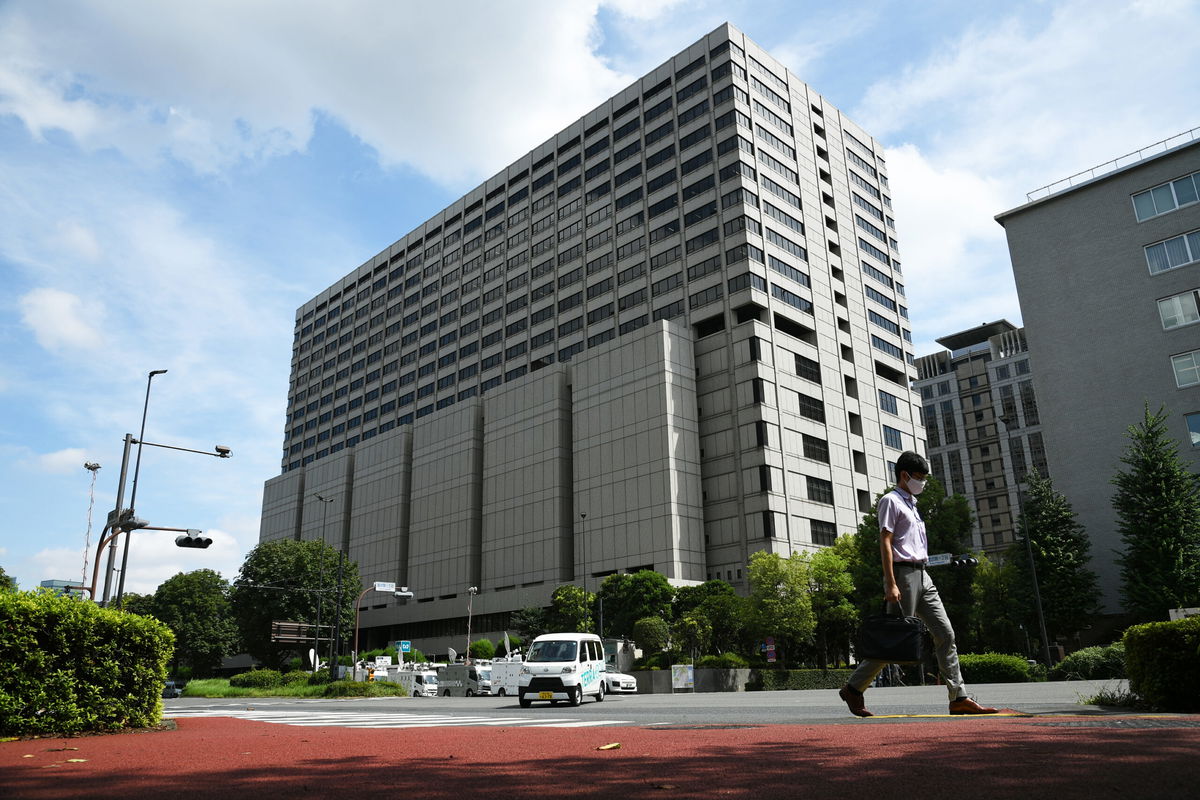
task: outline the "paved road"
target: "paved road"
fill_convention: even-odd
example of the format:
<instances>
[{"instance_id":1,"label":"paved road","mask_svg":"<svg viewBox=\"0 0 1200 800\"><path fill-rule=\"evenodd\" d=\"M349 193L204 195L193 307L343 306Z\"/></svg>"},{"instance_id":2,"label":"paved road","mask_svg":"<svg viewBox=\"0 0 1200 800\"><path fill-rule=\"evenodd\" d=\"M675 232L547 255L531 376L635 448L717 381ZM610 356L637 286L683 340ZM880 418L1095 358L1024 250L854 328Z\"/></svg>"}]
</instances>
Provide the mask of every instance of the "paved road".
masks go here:
<instances>
[{"instance_id":1,"label":"paved road","mask_svg":"<svg viewBox=\"0 0 1200 800\"><path fill-rule=\"evenodd\" d=\"M269 698L251 700L184 698L164 702L166 716L179 718L220 716L297 725L330 725L348 727L428 727L443 725L587 727L591 726L817 724L854 722L834 690L810 691L609 696L602 704L587 699L581 707L535 703L530 709L521 709L513 698L489 697L455 698L385 698L325 700ZM1102 690L1124 687L1119 680L979 685L971 688L982 702L1031 714L1100 714L1106 711L1079 703ZM877 688L867 691L868 706L876 715L946 715L947 698L943 686Z\"/></svg>"}]
</instances>

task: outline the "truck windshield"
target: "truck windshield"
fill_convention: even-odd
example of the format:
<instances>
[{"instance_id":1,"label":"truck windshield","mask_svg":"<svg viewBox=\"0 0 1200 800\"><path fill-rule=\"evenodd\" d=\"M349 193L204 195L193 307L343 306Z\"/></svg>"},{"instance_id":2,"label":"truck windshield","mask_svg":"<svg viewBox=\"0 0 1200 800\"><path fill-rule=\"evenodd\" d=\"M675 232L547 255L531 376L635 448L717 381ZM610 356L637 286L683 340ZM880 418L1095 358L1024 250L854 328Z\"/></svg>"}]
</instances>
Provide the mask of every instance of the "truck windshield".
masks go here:
<instances>
[{"instance_id":1,"label":"truck windshield","mask_svg":"<svg viewBox=\"0 0 1200 800\"><path fill-rule=\"evenodd\" d=\"M532 662L572 662L576 660L577 646L576 641L556 640L546 640L533 643L527 661Z\"/></svg>"},{"instance_id":2,"label":"truck windshield","mask_svg":"<svg viewBox=\"0 0 1200 800\"><path fill-rule=\"evenodd\" d=\"M438 680L436 675L428 675L424 676L418 676L418 681L422 681L426 684L437 684Z\"/></svg>"}]
</instances>

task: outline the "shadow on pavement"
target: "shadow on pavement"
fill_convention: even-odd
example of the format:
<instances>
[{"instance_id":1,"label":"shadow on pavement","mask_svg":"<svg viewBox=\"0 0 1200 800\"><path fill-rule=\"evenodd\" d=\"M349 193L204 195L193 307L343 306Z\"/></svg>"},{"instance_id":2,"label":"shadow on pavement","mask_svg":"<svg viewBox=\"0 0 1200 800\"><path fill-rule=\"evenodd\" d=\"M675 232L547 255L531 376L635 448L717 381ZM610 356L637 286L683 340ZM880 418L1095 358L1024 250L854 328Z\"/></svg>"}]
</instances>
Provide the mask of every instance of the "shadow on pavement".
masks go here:
<instances>
[{"instance_id":1,"label":"shadow on pavement","mask_svg":"<svg viewBox=\"0 0 1200 800\"><path fill-rule=\"evenodd\" d=\"M218 718L181 720L177 732L0 743L0 796L30 800L73 798L293 798L319 795L345 797L385 792L435 800L481 796L560 798L716 797L995 798L1134 796L1140 798L1193 796L1200 776L1200 728L1129 728L1049 726L1024 719L975 719L971 725L924 721L901 725L767 726L752 728L442 728L387 730L295 727ZM618 741L620 748L601 751L595 748Z\"/></svg>"}]
</instances>

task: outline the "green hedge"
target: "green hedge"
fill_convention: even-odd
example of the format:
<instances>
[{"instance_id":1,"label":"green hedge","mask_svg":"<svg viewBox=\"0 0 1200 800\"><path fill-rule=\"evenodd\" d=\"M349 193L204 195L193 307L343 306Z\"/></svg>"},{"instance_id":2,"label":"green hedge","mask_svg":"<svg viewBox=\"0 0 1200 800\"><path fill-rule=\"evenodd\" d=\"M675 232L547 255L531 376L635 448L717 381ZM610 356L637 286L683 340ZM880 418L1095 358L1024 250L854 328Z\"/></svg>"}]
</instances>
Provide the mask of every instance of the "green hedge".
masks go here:
<instances>
[{"instance_id":1,"label":"green hedge","mask_svg":"<svg viewBox=\"0 0 1200 800\"><path fill-rule=\"evenodd\" d=\"M323 696L328 697L369 697L392 696L408 696L407 691L401 686L397 684L383 681L369 682L357 682L344 680L329 683L324 687Z\"/></svg>"},{"instance_id":2,"label":"green hedge","mask_svg":"<svg viewBox=\"0 0 1200 800\"><path fill-rule=\"evenodd\" d=\"M849 669L840 669L823 671L818 669L786 670L767 669L758 671L747 686L747 690L761 690L765 691L788 690L833 689L845 685L851 673Z\"/></svg>"},{"instance_id":3,"label":"green hedge","mask_svg":"<svg viewBox=\"0 0 1200 800\"><path fill-rule=\"evenodd\" d=\"M735 653L726 653L718 655L709 655L699 658L696 664L697 668L731 669L743 669L749 667L749 662L743 657Z\"/></svg>"},{"instance_id":4,"label":"green hedge","mask_svg":"<svg viewBox=\"0 0 1200 800\"><path fill-rule=\"evenodd\" d=\"M232 676L229 680L230 687L247 688L274 688L280 686L284 683L282 674L275 669L256 669Z\"/></svg>"},{"instance_id":5,"label":"green hedge","mask_svg":"<svg viewBox=\"0 0 1200 800\"><path fill-rule=\"evenodd\" d=\"M981 654L959 654L959 660L964 680L970 683L996 683L1033 682L1037 677L1027 659L1018 656L993 653L983 653Z\"/></svg>"},{"instance_id":6,"label":"green hedge","mask_svg":"<svg viewBox=\"0 0 1200 800\"><path fill-rule=\"evenodd\" d=\"M60 734L156 725L162 717L161 693L167 677L167 665L173 651L174 636L167 626L155 619L104 608L93 603L44 592L0 592L0 717L0 735Z\"/></svg>"},{"instance_id":7,"label":"green hedge","mask_svg":"<svg viewBox=\"0 0 1200 800\"><path fill-rule=\"evenodd\" d=\"M1200 616L1175 621L1148 623L1129 628L1124 635L1126 666L1131 691L1151 706L1162 711L1190 713L1200 712Z\"/></svg>"},{"instance_id":8,"label":"green hedge","mask_svg":"<svg viewBox=\"0 0 1200 800\"><path fill-rule=\"evenodd\" d=\"M1125 662L1125 649L1123 641L1107 646L1096 646L1081 649L1070 654L1052 668L1050 675L1051 680L1082 680L1117 679L1126 677Z\"/></svg>"}]
</instances>

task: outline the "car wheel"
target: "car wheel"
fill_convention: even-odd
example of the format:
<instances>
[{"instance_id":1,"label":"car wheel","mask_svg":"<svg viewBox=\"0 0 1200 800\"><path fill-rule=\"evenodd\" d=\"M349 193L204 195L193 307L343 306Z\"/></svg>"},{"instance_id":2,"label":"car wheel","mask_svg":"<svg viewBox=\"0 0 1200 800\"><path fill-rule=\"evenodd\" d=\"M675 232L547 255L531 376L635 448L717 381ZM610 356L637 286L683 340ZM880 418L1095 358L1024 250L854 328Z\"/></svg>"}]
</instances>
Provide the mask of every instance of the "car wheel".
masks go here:
<instances>
[{"instance_id":1,"label":"car wheel","mask_svg":"<svg viewBox=\"0 0 1200 800\"><path fill-rule=\"evenodd\" d=\"M569 701L572 706L580 706L582 702L583 694L582 686L576 686L570 694L570 698Z\"/></svg>"},{"instance_id":2,"label":"car wheel","mask_svg":"<svg viewBox=\"0 0 1200 800\"><path fill-rule=\"evenodd\" d=\"M467 697L471 697L474 696L474 691L471 689L467 689L465 693Z\"/></svg>"},{"instance_id":3,"label":"car wheel","mask_svg":"<svg viewBox=\"0 0 1200 800\"><path fill-rule=\"evenodd\" d=\"M605 698L606 692L606 688L605 684L601 681L598 692L596 696L596 702L602 702Z\"/></svg>"},{"instance_id":4,"label":"car wheel","mask_svg":"<svg viewBox=\"0 0 1200 800\"><path fill-rule=\"evenodd\" d=\"M506 696L506 691L504 688L500 688L497 695L502 697Z\"/></svg>"},{"instance_id":5,"label":"car wheel","mask_svg":"<svg viewBox=\"0 0 1200 800\"><path fill-rule=\"evenodd\" d=\"M519 694L519 703L520 707L525 708L529 708L531 705L531 700L527 699L524 694Z\"/></svg>"},{"instance_id":6,"label":"car wheel","mask_svg":"<svg viewBox=\"0 0 1200 800\"><path fill-rule=\"evenodd\" d=\"M446 689L443 694L444 697L450 697L451 693L449 689Z\"/></svg>"}]
</instances>

